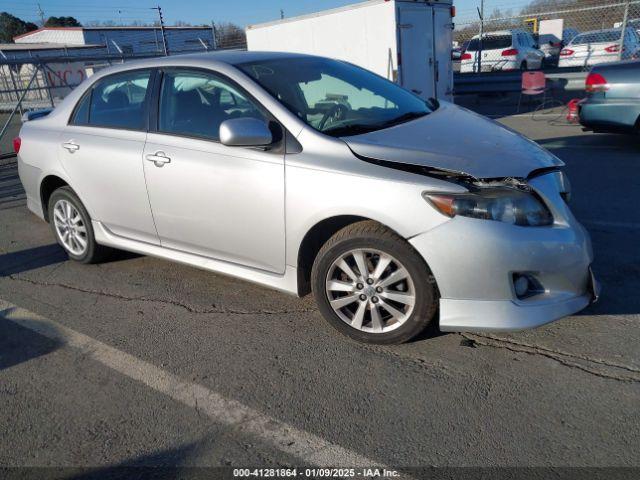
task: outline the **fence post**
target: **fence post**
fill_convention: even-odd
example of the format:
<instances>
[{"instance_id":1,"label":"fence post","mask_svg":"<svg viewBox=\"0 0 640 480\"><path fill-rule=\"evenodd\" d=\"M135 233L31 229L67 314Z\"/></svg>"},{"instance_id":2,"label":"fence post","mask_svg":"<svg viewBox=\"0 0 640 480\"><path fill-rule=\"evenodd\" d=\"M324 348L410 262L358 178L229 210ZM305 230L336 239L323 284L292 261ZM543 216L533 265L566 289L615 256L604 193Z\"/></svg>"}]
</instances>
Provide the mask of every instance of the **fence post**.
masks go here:
<instances>
[{"instance_id":1,"label":"fence post","mask_svg":"<svg viewBox=\"0 0 640 480\"><path fill-rule=\"evenodd\" d=\"M622 60L624 48L624 44L629 12L630 0L626 0L624 13L621 32L619 52L618 53L618 60Z\"/></svg>"},{"instance_id":2,"label":"fence post","mask_svg":"<svg viewBox=\"0 0 640 480\"><path fill-rule=\"evenodd\" d=\"M36 66L36 69L41 69L42 71L43 78L51 106L53 109L55 106L54 98L53 96L51 82L47 72L42 63Z\"/></svg>"},{"instance_id":3,"label":"fence post","mask_svg":"<svg viewBox=\"0 0 640 480\"><path fill-rule=\"evenodd\" d=\"M159 5L156 7L151 7L156 10L157 10L159 19L159 24L162 37L164 54L166 56L170 55L169 54L169 48L166 35L164 21L161 8Z\"/></svg>"},{"instance_id":4,"label":"fence post","mask_svg":"<svg viewBox=\"0 0 640 480\"><path fill-rule=\"evenodd\" d=\"M18 89L18 84L16 81L12 65L8 65L8 67L11 79L15 92L16 99L18 102L21 116L23 112L22 108L20 100L19 102L20 97L19 88ZM18 80L20 80L19 76L20 76L19 70L16 72L18 76ZM15 65L17 69L20 66L16 65Z\"/></svg>"},{"instance_id":5,"label":"fence post","mask_svg":"<svg viewBox=\"0 0 640 480\"><path fill-rule=\"evenodd\" d=\"M479 11L478 11L480 19L479 38L478 42L477 59L477 73L481 73L482 52L483 48L484 20L484 0L481 0L481 5Z\"/></svg>"},{"instance_id":6,"label":"fence post","mask_svg":"<svg viewBox=\"0 0 640 480\"><path fill-rule=\"evenodd\" d=\"M217 36L216 27L214 22L212 19L211 24L212 36L212 40L213 50L217 50L218 48Z\"/></svg>"}]
</instances>

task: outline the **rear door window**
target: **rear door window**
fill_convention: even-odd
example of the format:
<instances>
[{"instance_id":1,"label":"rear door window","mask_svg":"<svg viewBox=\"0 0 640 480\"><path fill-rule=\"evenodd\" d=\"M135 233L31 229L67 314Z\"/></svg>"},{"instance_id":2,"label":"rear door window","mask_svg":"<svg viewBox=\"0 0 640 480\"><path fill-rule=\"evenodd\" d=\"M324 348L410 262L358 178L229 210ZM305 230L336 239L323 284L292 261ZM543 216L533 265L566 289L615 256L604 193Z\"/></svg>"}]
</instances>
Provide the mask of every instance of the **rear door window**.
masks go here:
<instances>
[{"instance_id":1,"label":"rear door window","mask_svg":"<svg viewBox=\"0 0 640 480\"><path fill-rule=\"evenodd\" d=\"M511 47L512 43L512 39L511 35L488 35L483 37L482 44L482 50L494 50L503 49ZM480 51L480 43L479 39L475 38L470 41L467 51Z\"/></svg>"},{"instance_id":2,"label":"rear door window","mask_svg":"<svg viewBox=\"0 0 640 480\"><path fill-rule=\"evenodd\" d=\"M89 104L88 125L110 128L141 130L146 129L146 111L145 107L151 70L140 70L111 75L97 82L91 91ZM81 104L78 109L78 113L83 113L84 104Z\"/></svg>"}]
</instances>

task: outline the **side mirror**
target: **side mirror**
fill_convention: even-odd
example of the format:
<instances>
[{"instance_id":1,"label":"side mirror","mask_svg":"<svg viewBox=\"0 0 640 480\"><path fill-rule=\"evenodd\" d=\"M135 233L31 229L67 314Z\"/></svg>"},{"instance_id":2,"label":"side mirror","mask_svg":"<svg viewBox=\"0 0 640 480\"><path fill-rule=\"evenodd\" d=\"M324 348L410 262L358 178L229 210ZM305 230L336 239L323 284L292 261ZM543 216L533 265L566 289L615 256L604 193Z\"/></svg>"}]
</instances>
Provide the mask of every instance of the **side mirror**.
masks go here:
<instances>
[{"instance_id":1,"label":"side mirror","mask_svg":"<svg viewBox=\"0 0 640 480\"><path fill-rule=\"evenodd\" d=\"M433 97L431 97L426 100L426 102L427 106L432 110L434 111L438 109L440 105L440 104L437 98Z\"/></svg>"},{"instance_id":2,"label":"side mirror","mask_svg":"<svg viewBox=\"0 0 640 480\"><path fill-rule=\"evenodd\" d=\"M270 145L273 141L272 133L265 122L255 118L248 117L246 118L237 118L224 121L220 126L219 131L219 135L221 143L227 146L234 146L253 147Z\"/></svg>"}]
</instances>

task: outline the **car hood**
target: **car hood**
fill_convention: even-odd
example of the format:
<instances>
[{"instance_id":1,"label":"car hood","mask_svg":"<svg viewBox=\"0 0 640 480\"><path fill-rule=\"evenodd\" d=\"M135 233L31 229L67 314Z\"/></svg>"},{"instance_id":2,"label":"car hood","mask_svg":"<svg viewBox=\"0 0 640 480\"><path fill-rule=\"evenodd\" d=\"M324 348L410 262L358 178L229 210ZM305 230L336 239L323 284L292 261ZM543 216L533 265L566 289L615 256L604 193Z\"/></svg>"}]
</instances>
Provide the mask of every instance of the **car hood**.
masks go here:
<instances>
[{"instance_id":1,"label":"car hood","mask_svg":"<svg viewBox=\"0 0 640 480\"><path fill-rule=\"evenodd\" d=\"M426 116L392 127L364 134L342 138L356 155L382 161L427 167L471 176L480 179L513 177L525 178L534 170L565 165L562 161L530 140L512 130L482 116L447 102L441 102L440 108Z\"/></svg>"}]
</instances>

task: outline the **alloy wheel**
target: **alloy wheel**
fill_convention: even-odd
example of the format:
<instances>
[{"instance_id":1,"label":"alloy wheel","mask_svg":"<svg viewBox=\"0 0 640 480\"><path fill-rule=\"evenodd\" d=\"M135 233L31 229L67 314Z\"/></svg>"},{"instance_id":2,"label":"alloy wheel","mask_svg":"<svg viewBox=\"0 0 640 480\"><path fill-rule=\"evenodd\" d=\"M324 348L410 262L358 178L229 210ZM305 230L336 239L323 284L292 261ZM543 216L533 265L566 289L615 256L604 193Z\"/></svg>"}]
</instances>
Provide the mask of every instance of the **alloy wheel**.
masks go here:
<instances>
[{"instance_id":1,"label":"alloy wheel","mask_svg":"<svg viewBox=\"0 0 640 480\"><path fill-rule=\"evenodd\" d=\"M357 330L370 333L385 333L400 327L411 316L416 302L416 294L414 282L408 270L394 257L382 251L373 249L353 249L343 254L334 261L328 271L326 281L326 293L333 310L340 319Z\"/></svg>"},{"instance_id":2,"label":"alloy wheel","mask_svg":"<svg viewBox=\"0 0 640 480\"><path fill-rule=\"evenodd\" d=\"M54 206L54 224L58 237L66 250L72 254L77 256L81 256L87 251L88 242L86 226L80 213L76 207L69 201L62 199L56 202Z\"/></svg>"}]
</instances>

